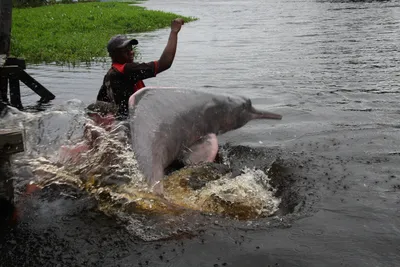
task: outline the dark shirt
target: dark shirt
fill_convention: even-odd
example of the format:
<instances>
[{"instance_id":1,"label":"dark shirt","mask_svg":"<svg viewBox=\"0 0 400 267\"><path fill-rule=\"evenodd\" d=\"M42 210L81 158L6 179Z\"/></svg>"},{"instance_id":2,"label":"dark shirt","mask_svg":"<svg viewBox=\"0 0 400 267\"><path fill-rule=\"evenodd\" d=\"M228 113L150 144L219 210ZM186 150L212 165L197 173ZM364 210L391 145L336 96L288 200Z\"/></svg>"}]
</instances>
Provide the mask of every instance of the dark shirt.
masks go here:
<instances>
[{"instance_id":1,"label":"dark shirt","mask_svg":"<svg viewBox=\"0 0 400 267\"><path fill-rule=\"evenodd\" d=\"M145 86L142 80L156 76L158 69L158 61L146 63L129 63L123 64L113 63L112 66L104 77L102 85L97 96L97 101L109 102L117 105L118 108L117 117L122 118L126 118L128 115L128 101L130 96L138 90Z\"/></svg>"}]
</instances>

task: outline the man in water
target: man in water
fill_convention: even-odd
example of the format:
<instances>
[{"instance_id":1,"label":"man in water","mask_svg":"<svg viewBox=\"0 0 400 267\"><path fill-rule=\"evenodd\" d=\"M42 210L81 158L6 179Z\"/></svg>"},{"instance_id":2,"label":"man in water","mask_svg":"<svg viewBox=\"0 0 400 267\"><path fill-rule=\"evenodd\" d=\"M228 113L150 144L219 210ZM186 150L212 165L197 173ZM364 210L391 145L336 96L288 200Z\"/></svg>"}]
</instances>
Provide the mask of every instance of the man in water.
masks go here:
<instances>
[{"instance_id":1,"label":"man in water","mask_svg":"<svg viewBox=\"0 0 400 267\"><path fill-rule=\"evenodd\" d=\"M100 135L102 130L108 131L112 130L115 119L125 119L128 115L128 100L131 95L145 86L142 80L153 77L170 68L174 60L177 46L177 39L178 33L184 23L183 19L178 18L171 21L171 30L167 44L159 60L146 63L139 63L133 62L134 56L133 46L138 44L137 39L129 39L122 35L117 35L111 38L107 45L107 49L112 60L112 65L105 76L101 87L98 94L96 103L87 106L88 114L92 122L85 125L83 142L72 146L61 146L60 157L61 161L70 160L80 161L80 154L90 150L93 146L93 144ZM95 128L99 126L102 128Z\"/></svg>"},{"instance_id":2,"label":"man in water","mask_svg":"<svg viewBox=\"0 0 400 267\"><path fill-rule=\"evenodd\" d=\"M139 63L133 62L134 58L133 46L138 44L137 39L129 39L122 35L117 35L111 38L107 45L107 49L112 60L112 66L104 77L103 83L97 96L97 104L87 107L93 111L102 109L99 105L104 107L105 102L116 108L116 115L118 119L125 119L128 114L128 100L131 95L145 86L143 80L149 78L154 77L158 74L170 68L174 60L177 46L177 41L178 33L184 23L183 19L178 18L171 21L171 30L167 44L159 60L146 63Z\"/></svg>"}]
</instances>

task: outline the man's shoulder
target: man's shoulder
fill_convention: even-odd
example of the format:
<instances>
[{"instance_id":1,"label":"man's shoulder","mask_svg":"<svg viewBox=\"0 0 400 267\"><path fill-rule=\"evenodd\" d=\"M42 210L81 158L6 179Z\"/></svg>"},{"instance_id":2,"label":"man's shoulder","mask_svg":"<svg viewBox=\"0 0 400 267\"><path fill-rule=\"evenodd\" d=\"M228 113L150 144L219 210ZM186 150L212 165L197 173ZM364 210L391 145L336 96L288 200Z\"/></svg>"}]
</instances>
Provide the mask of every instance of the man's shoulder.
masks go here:
<instances>
[{"instance_id":1,"label":"man's shoulder","mask_svg":"<svg viewBox=\"0 0 400 267\"><path fill-rule=\"evenodd\" d=\"M124 74L121 72L113 66L112 66L107 72L104 77L105 82L106 81L114 78L115 77L121 76Z\"/></svg>"}]
</instances>

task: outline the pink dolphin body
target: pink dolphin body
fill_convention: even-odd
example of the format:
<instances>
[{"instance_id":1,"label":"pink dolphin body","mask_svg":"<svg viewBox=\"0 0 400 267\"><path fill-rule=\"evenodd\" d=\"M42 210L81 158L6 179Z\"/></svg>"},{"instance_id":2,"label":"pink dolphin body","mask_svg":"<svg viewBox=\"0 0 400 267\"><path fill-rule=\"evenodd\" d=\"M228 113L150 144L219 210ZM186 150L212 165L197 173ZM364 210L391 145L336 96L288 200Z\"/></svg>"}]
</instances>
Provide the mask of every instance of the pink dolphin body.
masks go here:
<instances>
[{"instance_id":1,"label":"pink dolphin body","mask_svg":"<svg viewBox=\"0 0 400 267\"><path fill-rule=\"evenodd\" d=\"M250 99L239 96L218 95L191 90L168 89L158 88L144 88L132 95L129 100L129 120L133 150L140 169L146 178L154 193L163 194L162 180L164 175L164 171L174 160L179 159L188 164L194 164L202 162L210 162L215 159L218 149L217 135L242 127L252 119L271 119L280 120L282 116L274 113L256 110L253 106Z\"/></svg>"}]
</instances>

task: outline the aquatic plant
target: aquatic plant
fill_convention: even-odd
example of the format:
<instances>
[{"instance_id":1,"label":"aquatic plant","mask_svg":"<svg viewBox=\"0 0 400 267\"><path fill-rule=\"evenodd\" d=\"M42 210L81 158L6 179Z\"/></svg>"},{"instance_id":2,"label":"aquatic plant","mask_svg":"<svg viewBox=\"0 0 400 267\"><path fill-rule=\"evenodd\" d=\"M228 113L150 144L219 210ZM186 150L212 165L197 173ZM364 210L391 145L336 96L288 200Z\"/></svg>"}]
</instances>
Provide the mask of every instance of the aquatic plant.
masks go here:
<instances>
[{"instance_id":1,"label":"aquatic plant","mask_svg":"<svg viewBox=\"0 0 400 267\"><path fill-rule=\"evenodd\" d=\"M74 3L79 1L80 2L96 2L99 0L12 0L12 4L14 8L33 7L35 7L47 5L52 5L62 3ZM128 1L130 0L126 0Z\"/></svg>"},{"instance_id":2,"label":"aquatic plant","mask_svg":"<svg viewBox=\"0 0 400 267\"><path fill-rule=\"evenodd\" d=\"M98 61L104 61L107 55L106 46L110 37L116 34L132 34L151 31L169 26L172 19L183 16L166 12L148 10L142 7L120 2L85 2L87 3L61 4L31 8L13 8L13 16L11 46L11 52L13 56L25 58L28 63L49 63L66 64L87 63ZM192 17L183 17L188 22L196 19Z\"/></svg>"}]
</instances>

